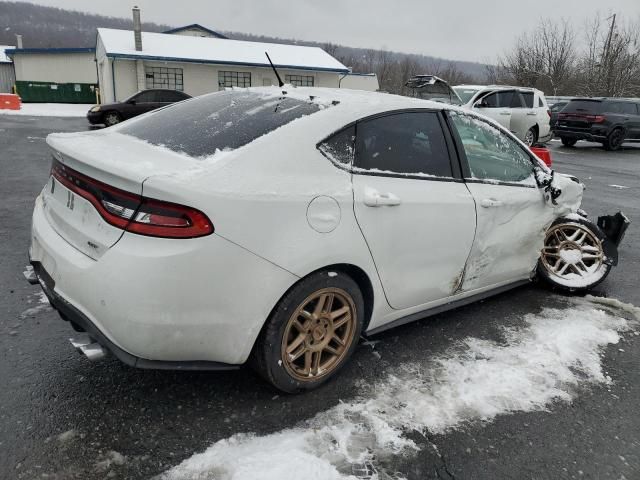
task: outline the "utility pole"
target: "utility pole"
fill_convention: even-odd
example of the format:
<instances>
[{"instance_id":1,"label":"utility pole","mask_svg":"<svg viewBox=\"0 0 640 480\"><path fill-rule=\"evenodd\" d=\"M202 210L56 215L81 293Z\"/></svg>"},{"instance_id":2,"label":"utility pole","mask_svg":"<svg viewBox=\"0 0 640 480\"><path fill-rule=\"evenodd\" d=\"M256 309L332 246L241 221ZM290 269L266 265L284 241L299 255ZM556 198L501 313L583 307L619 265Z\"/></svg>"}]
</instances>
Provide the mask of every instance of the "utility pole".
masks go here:
<instances>
[{"instance_id":1,"label":"utility pole","mask_svg":"<svg viewBox=\"0 0 640 480\"><path fill-rule=\"evenodd\" d=\"M605 83L606 96L610 96L611 92L611 79L613 66L612 61L610 57L611 43L613 39L614 32L616 19L616 14L614 14L606 20L611 20L611 23L604 50L601 65L605 67L606 85Z\"/></svg>"}]
</instances>

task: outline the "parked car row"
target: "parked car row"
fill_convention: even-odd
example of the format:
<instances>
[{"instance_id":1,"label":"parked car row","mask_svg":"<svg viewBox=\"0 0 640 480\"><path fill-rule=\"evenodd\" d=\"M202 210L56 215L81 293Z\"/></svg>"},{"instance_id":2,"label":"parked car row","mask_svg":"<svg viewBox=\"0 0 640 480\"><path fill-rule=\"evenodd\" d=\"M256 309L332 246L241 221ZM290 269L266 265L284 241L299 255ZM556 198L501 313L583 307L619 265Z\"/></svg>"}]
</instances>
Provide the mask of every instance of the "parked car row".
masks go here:
<instances>
[{"instance_id":1,"label":"parked car row","mask_svg":"<svg viewBox=\"0 0 640 480\"><path fill-rule=\"evenodd\" d=\"M415 96L420 98L459 105L478 112L491 118L513 133L528 146L532 146L540 142L543 143L551 139L550 119L551 113L543 92L537 89L520 87L492 85L487 86L473 85L461 85L452 87L445 81L433 75L418 75L411 78L405 85L413 89Z\"/></svg>"},{"instance_id":2,"label":"parked car row","mask_svg":"<svg viewBox=\"0 0 640 480\"><path fill-rule=\"evenodd\" d=\"M336 374L354 351L362 332L371 334L504 291L538 277L563 290L586 290L603 281L617 260L617 247L626 218L618 222L617 233L599 228L579 214L583 186L576 178L551 172L509 130L477 114L509 100L510 109L529 109L530 100L545 105L536 91L493 87L473 93L470 110L396 95L304 87L285 94L278 87L232 90L201 96L104 130L47 136L53 157L51 176L36 201L33 216L30 257L39 284L62 317L84 334L72 343L92 359L110 352L127 364L141 368L230 369L249 361L274 386L288 393L314 389Z\"/></svg>"}]
</instances>

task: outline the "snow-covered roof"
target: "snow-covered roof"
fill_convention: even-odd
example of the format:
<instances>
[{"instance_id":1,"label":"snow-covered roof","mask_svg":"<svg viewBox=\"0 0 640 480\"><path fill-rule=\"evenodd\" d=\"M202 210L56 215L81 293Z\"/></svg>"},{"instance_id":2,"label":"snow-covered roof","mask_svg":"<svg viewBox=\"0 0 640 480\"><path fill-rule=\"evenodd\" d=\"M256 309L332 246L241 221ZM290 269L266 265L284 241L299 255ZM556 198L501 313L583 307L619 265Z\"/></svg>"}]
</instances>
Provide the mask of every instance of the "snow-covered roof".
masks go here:
<instances>
[{"instance_id":1,"label":"snow-covered roof","mask_svg":"<svg viewBox=\"0 0 640 480\"><path fill-rule=\"evenodd\" d=\"M211 36L216 38L225 39L229 39L224 35L220 33L205 27L199 24L191 24L184 26L175 28L162 32L166 34L177 34L186 30L198 30Z\"/></svg>"},{"instance_id":2,"label":"snow-covered roof","mask_svg":"<svg viewBox=\"0 0 640 480\"><path fill-rule=\"evenodd\" d=\"M13 61L6 55L5 50L15 49L15 46L5 45L0 45L0 63L10 63Z\"/></svg>"},{"instance_id":3,"label":"snow-covered roof","mask_svg":"<svg viewBox=\"0 0 640 480\"><path fill-rule=\"evenodd\" d=\"M224 64L247 66L270 67L264 52L268 52L276 67L297 69L346 73L348 68L319 47L313 47L232 40L223 40L215 38L197 37L146 32L142 32L142 51L135 51L133 31L98 28L98 38L102 43L109 57L139 58L153 60Z\"/></svg>"}]
</instances>

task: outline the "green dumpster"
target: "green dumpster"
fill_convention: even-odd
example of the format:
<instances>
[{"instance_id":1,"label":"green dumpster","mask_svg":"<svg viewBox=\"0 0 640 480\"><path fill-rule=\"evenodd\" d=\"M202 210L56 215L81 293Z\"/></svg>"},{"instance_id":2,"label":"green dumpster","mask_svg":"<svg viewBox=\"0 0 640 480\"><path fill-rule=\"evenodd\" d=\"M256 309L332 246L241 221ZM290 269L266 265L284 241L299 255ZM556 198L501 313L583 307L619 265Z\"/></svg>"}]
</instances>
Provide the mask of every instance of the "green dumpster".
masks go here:
<instances>
[{"instance_id":1,"label":"green dumpster","mask_svg":"<svg viewBox=\"0 0 640 480\"><path fill-rule=\"evenodd\" d=\"M96 93L97 85L84 83L63 83L32 81L16 81L16 87L17 93L25 103L85 103L89 104L96 103Z\"/></svg>"}]
</instances>

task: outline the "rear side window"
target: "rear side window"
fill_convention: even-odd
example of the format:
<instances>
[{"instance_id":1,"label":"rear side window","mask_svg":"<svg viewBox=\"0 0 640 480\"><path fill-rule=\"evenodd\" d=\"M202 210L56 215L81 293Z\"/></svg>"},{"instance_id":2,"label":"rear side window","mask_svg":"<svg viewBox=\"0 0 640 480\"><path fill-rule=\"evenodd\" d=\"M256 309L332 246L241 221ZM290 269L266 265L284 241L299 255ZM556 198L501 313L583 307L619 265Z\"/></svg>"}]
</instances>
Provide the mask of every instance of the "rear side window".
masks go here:
<instances>
[{"instance_id":1,"label":"rear side window","mask_svg":"<svg viewBox=\"0 0 640 480\"><path fill-rule=\"evenodd\" d=\"M326 157L335 162L347 166L351 166L353 160L355 149L355 125L343 129L318 145L318 148Z\"/></svg>"},{"instance_id":2,"label":"rear side window","mask_svg":"<svg viewBox=\"0 0 640 480\"><path fill-rule=\"evenodd\" d=\"M239 148L268 133L297 119L314 113L320 110L320 106L312 102L284 96L280 97L254 92L229 90L203 96L162 109L152 114L124 124L118 131L135 137L153 144L196 157L205 157L213 154L218 150Z\"/></svg>"},{"instance_id":3,"label":"rear side window","mask_svg":"<svg viewBox=\"0 0 640 480\"><path fill-rule=\"evenodd\" d=\"M524 99L526 108L533 108L534 104L534 93L532 92L521 92L522 95Z\"/></svg>"},{"instance_id":4,"label":"rear side window","mask_svg":"<svg viewBox=\"0 0 640 480\"><path fill-rule=\"evenodd\" d=\"M612 113L637 115L638 113L635 104L631 103L623 102L608 102L604 104L603 113Z\"/></svg>"},{"instance_id":5,"label":"rear side window","mask_svg":"<svg viewBox=\"0 0 640 480\"><path fill-rule=\"evenodd\" d=\"M384 116L359 122L357 128L355 169L376 172L388 172L406 175L451 177L452 173L448 150L440 122L436 112L406 112Z\"/></svg>"},{"instance_id":6,"label":"rear side window","mask_svg":"<svg viewBox=\"0 0 640 480\"><path fill-rule=\"evenodd\" d=\"M544 103L541 97L538 97L538 107L544 107Z\"/></svg>"}]
</instances>

